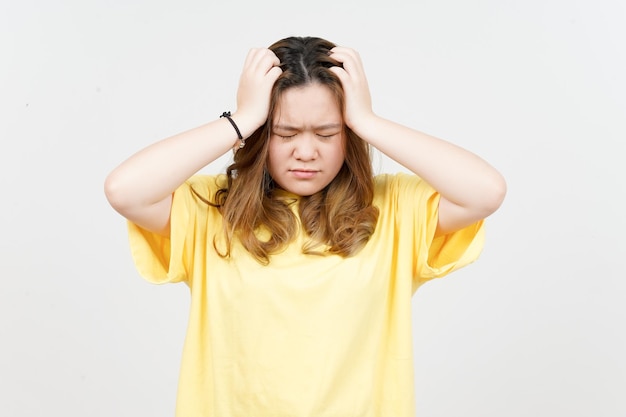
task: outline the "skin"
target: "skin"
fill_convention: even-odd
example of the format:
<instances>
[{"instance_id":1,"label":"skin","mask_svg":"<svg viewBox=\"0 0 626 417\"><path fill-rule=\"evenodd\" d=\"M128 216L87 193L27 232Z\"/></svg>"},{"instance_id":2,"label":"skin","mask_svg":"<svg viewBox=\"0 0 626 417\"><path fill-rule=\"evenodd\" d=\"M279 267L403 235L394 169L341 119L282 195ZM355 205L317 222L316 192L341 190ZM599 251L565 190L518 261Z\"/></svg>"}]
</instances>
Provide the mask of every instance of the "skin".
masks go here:
<instances>
[{"instance_id":1,"label":"skin","mask_svg":"<svg viewBox=\"0 0 626 417\"><path fill-rule=\"evenodd\" d=\"M441 195L438 210L438 224L436 235L442 235L456 231L487 217L499 208L506 194L506 183L501 174L493 167L478 156L462 148L451 143L380 117L373 112L368 84L360 56L357 51L350 48L336 47L331 52L331 57L342 63L344 68L334 67L330 69L340 78L346 97L345 123L362 138L373 146L423 179L436 189Z\"/></svg>"},{"instance_id":2,"label":"skin","mask_svg":"<svg viewBox=\"0 0 626 417\"><path fill-rule=\"evenodd\" d=\"M301 196L311 195L323 189L334 179L344 163L344 140L342 130L343 124L341 112L336 99L328 88L319 84L311 84L300 88L291 88L284 92L277 104L275 121L270 139L268 169L271 176L282 189Z\"/></svg>"},{"instance_id":3,"label":"skin","mask_svg":"<svg viewBox=\"0 0 626 417\"><path fill-rule=\"evenodd\" d=\"M490 215L500 206L506 193L506 183L498 171L478 156L458 146L378 116L372 110L370 92L360 56L354 49L336 46L330 55L344 66L331 68L341 81L345 96L344 123L367 142L426 181L440 193L437 234L441 235L458 230ZM129 220L148 230L165 235L169 235L169 218L173 192L189 177L230 150L239 140L228 120L222 118L155 143L141 150L123 162L110 173L105 182L105 194L112 207ZM313 135L321 120L324 125L332 119L311 120L290 111L301 106L295 98L305 92L293 90L291 96L286 93L285 100L295 99L289 106L282 106L282 117L293 116L293 119L279 119L296 132L296 141L279 143L273 136L272 172L282 187L304 196L318 190L335 168L336 161L328 162L328 154ZM232 116L244 137L248 137L267 120L272 86L281 73L280 62L273 52L264 48L256 48L248 52L240 78L237 96L237 110ZM319 148L313 159L322 157L324 173L312 175L312 181L297 177L292 168L304 167L301 145L313 148L313 142ZM289 148L287 143L297 143L299 147ZM307 100L321 98L312 94ZM277 134L289 135L279 130ZM315 169L320 167L308 164Z\"/></svg>"}]
</instances>

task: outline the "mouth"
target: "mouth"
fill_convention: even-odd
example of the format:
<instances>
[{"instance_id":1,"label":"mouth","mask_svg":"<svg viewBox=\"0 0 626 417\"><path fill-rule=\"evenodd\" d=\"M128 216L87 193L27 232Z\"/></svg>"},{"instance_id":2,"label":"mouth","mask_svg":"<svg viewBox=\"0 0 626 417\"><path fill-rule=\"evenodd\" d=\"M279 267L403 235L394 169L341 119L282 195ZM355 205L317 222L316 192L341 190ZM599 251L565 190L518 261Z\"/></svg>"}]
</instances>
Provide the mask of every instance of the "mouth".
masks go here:
<instances>
[{"instance_id":1,"label":"mouth","mask_svg":"<svg viewBox=\"0 0 626 417\"><path fill-rule=\"evenodd\" d=\"M319 172L318 170L306 169L293 169L288 171L296 178L305 179L312 178L318 174Z\"/></svg>"}]
</instances>

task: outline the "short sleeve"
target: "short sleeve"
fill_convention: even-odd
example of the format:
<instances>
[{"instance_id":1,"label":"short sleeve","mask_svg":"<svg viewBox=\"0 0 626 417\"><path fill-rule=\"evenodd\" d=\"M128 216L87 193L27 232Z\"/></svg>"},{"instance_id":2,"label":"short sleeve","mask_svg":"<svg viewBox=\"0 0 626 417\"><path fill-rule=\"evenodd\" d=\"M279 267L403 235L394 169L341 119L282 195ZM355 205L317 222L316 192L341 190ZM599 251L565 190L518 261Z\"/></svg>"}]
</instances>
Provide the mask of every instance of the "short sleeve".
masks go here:
<instances>
[{"instance_id":1,"label":"short sleeve","mask_svg":"<svg viewBox=\"0 0 626 417\"><path fill-rule=\"evenodd\" d=\"M188 282L194 253L199 242L206 242L206 235L207 219L209 208L206 202L200 200L194 191L201 193L206 198L212 198L217 187L217 182L214 177L206 176L195 176L184 183L174 192L170 217L170 237L165 237L146 230L131 222L128 222L129 242L133 261L141 277L152 283L158 284L182 282Z\"/></svg>"},{"instance_id":2,"label":"short sleeve","mask_svg":"<svg viewBox=\"0 0 626 417\"><path fill-rule=\"evenodd\" d=\"M438 221L438 207L440 196L438 192L420 178L411 174L399 173L392 175L387 175L381 181L386 184L386 199L387 209L393 210L398 255L398 259L402 261L411 259L411 264L413 280L417 286L428 280L444 276L475 261L481 253L484 243L484 219L453 233L438 237L434 237Z\"/></svg>"}]
</instances>

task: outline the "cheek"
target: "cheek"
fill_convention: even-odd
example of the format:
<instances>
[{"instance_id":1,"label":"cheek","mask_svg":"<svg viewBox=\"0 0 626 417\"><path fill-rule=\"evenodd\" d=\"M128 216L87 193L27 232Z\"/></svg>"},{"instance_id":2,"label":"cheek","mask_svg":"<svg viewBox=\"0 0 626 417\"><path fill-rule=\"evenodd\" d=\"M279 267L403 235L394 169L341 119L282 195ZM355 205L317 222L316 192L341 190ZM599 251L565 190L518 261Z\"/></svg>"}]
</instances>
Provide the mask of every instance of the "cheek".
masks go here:
<instances>
[{"instance_id":1,"label":"cheek","mask_svg":"<svg viewBox=\"0 0 626 417\"><path fill-rule=\"evenodd\" d=\"M345 152L343 146L336 146L332 151L333 159L333 163L336 167L337 171L340 169L343 164L345 160Z\"/></svg>"}]
</instances>

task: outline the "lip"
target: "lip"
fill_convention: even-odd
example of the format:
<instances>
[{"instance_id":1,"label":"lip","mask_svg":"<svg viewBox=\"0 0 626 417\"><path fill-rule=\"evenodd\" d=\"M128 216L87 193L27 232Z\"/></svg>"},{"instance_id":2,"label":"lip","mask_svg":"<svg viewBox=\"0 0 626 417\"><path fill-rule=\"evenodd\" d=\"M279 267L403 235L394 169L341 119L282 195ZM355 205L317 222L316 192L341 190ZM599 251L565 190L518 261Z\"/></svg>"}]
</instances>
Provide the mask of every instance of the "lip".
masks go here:
<instances>
[{"instance_id":1,"label":"lip","mask_svg":"<svg viewBox=\"0 0 626 417\"><path fill-rule=\"evenodd\" d=\"M319 171L318 170L300 169L294 169L289 171L294 177L301 179L308 179L312 178L317 175Z\"/></svg>"}]
</instances>

